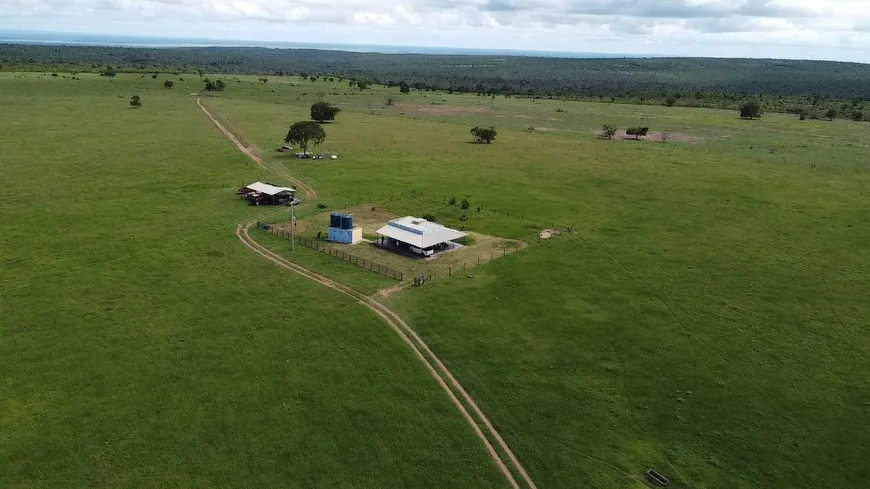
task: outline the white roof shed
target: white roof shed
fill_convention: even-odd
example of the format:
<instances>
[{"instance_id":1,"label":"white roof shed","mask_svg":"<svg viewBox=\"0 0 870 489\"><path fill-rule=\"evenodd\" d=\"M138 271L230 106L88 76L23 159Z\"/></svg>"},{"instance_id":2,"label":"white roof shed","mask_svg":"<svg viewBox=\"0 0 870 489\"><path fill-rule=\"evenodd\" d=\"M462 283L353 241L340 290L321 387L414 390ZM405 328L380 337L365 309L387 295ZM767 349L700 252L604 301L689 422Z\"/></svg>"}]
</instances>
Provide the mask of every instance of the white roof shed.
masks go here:
<instances>
[{"instance_id":1,"label":"white roof shed","mask_svg":"<svg viewBox=\"0 0 870 489\"><path fill-rule=\"evenodd\" d=\"M280 187L265 183L260 182L256 182L244 187L246 188L262 194L273 196L279 195L283 193L288 193L292 194L295 193L296 189L291 187Z\"/></svg>"},{"instance_id":2,"label":"white roof shed","mask_svg":"<svg viewBox=\"0 0 870 489\"><path fill-rule=\"evenodd\" d=\"M411 216L391 220L376 233L422 249L430 248L439 244L464 237L467 233L448 228L439 224Z\"/></svg>"}]
</instances>

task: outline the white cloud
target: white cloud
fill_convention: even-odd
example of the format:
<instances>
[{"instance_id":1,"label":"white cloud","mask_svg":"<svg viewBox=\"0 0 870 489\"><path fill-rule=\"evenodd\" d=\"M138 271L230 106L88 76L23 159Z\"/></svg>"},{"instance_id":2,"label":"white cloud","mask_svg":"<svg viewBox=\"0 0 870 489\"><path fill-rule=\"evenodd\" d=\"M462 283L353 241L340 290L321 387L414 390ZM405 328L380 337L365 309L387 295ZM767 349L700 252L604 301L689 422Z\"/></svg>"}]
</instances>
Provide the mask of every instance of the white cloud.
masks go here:
<instances>
[{"instance_id":1,"label":"white cloud","mask_svg":"<svg viewBox=\"0 0 870 489\"><path fill-rule=\"evenodd\" d=\"M649 54L822 58L870 61L870 0L465 0L403 0L398 2L381 0L0 0L0 29L56 30L100 33L286 41L560 50Z\"/></svg>"}]
</instances>

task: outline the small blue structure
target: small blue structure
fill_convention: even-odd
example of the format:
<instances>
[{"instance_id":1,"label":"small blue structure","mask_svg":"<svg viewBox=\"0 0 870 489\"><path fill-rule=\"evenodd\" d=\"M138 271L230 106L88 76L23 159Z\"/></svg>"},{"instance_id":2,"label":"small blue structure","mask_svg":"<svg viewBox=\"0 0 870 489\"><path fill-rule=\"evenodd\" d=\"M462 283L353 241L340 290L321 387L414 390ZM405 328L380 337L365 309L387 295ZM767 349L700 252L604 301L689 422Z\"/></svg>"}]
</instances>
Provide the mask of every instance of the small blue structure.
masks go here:
<instances>
[{"instance_id":1,"label":"small blue structure","mask_svg":"<svg viewBox=\"0 0 870 489\"><path fill-rule=\"evenodd\" d=\"M330 214L330 226L328 229L328 240L332 242L347 244L355 244L362 241L362 228L354 227L353 220L353 215L349 214L343 214L337 212Z\"/></svg>"}]
</instances>

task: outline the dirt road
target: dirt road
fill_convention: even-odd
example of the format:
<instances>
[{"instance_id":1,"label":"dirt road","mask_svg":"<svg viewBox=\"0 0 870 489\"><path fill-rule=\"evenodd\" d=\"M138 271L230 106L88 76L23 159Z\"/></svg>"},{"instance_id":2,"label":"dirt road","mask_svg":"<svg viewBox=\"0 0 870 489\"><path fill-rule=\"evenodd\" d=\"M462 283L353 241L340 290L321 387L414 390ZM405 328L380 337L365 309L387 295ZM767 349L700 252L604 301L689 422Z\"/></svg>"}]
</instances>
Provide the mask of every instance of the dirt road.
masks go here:
<instances>
[{"instance_id":1,"label":"dirt road","mask_svg":"<svg viewBox=\"0 0 870 489\"><path fill-rule=\"evenodd\" d=\"M266 171L273 173L294 183L298 188L302 190L307 197L314 199L317 195L314 189L300 180L293 177L285 171L272 169L265 164L263 160L254 149L246 146L230 131L214 117L206 107L202 104L201 100L198 96L195 101L199 107L216 127L229 139L230 139L239 150L248 156L259 166Z\"/></svg>"},{"instance_id":2,"label":"dirt road","mask_svg":"<svg viewBox=\"0 0 870 489\"><path fill-rule=\"evenodd\" d=\"M411 349L415 355L424 365L470 425L489 453L512 488L517 489L524 487L531 489L537 489L527 472L489 420L454 376L415 331L397 314L376 300L286 259L256 242L249 234L253 221L243 225L238 225L236 233L241 242L251 250L279 266L296 273L312 281L333 289L357 302L377 314ZM316 196L314 190L298 180L270 169L263 164L262 159L216 120L197 98L197 104L214 124L243 152L264 168L294 182L311 197ZM516 475L523 481L524 486L519 485ZM495 448L492 439L501 451L501 453ZM510 468L505 462L503 456L507 458Z\"/></svg>"}]
</instances>

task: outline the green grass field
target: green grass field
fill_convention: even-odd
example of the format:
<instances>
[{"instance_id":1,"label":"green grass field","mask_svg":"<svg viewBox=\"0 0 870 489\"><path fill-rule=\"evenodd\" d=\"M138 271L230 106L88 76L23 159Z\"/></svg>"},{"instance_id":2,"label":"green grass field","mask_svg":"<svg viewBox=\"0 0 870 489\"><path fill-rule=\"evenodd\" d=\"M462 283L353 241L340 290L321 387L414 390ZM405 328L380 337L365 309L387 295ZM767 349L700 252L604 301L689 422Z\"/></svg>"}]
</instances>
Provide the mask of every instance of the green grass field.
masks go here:
<instances>
[{"instance_id":1,"label":"green grass field","mask_svg":"<svg viewBox=\"0 0 870 489\"><path fill-rule=\"evenodd\" d=\"M870 125L850 122L802 121L777 114L746 122L725 111L450 95L428 92L399 95L397 89L349 90L346 84L229 76L227 90L203 102L243 140L257 147L270 167L284 169L314 187L328 211L368 202L398 214L430 214L477 232L531 242L524 250L475 268L473 274L400 291L386 300L428 341L495 424L540 487L639 488L648 467L664 473L679 487L714 488L864 487L870 480L870 339L867 302L870 229ZM244 248L232 234L236 223L263 211L240 204L232 188L250 179L276 179L255 168L202 116L189 94L202 88L197 76L188 76L171 91L161 89L163 79L85 77L81 80L4 73L0 75L0 130L12 144L0 156L5 184L0 253L0 368L6 381L0 408L0 483L22 486L109 485L113 486L484 487L505 485L482 447L432 380L375 315L266 262ZM342 156L336 161L299 160L274 151L291 123L303 119L318 95L344 108L323 147ZM254 236L287 257L368 294L396 282L305 248L292 253L286 240L260 233ZM672 136L670 142L598 140L594 131L609 123L646 126ZM500 135L493 145L469 145L472 125L496 125ZM541 244L531 238L552 225L573 230ZM470 199L472 212L445 203L451 197ZM143 108L128 110L126 98L142 95ZM299 209L301 219L319 212L309 201Z\"/></svg>"},{"instance_id":2,"label":"green grass field","mask_svg":"<svg viewBox=\"0 0 870 489\"><path fill-rule=\"evenodd\" d=\"M416 363L399 339L370 313L338 295L277 268L245 249L234 236L235 222L256 217L261 210L242 204L233 191L239 182L256 178L250 162L219 134L186 94L144 90L137 79L18 79L4 73L0 78L0 129L5 141L0 160L5 190L0 229L0 487L504 487L502 478L471 430L422 366ZM126 100L135 92L143 98L142 109L128 109Z\"/></svg>"}]
</instances>

